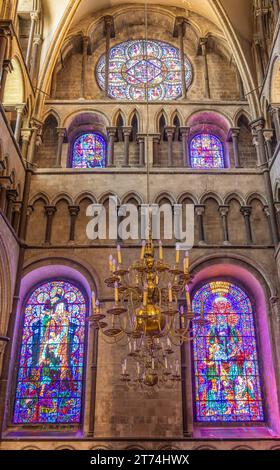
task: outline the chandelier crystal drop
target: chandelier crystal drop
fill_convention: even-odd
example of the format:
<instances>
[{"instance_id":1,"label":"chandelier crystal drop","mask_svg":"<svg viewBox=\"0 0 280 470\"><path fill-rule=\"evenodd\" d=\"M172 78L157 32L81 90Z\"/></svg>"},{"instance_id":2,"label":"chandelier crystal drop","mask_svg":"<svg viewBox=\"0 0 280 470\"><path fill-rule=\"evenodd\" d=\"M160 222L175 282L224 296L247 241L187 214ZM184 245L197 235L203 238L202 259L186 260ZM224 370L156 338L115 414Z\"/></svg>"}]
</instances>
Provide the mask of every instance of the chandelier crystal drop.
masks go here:
<instances>
[{"instance_id":1,"label":"chandelier crystal drop","mask_svg":"<svg viewBox=\"0 0 280 470\"><path fill-rule=\"evenodd\" d=\"M203 318L194 318L191 306L189 285L191 280L189 272L189 257L187 251L184 256L183 266L180 266L180 245L176 245L175 263L171 266L165 262L162 242L158 243L158 257L155 256L155 248L151 235L148 240L142 242L140 258L136 260L129 266L124 265L120 246L117 247L116 259L110 254L109 261L110 276L105 280L106 285L114 290L114 305L104 314L93 292L92 298L93 312L89 319L92 324L101 330L105 339L111 343L120 343L126 347L126 352L121 364L121 379L127 386L152 390L166 385L170 387L181 380L178 358L175 353L185 343L193 340L193 323L199 326L204 323Z\"/></svg>"}]
</instances>

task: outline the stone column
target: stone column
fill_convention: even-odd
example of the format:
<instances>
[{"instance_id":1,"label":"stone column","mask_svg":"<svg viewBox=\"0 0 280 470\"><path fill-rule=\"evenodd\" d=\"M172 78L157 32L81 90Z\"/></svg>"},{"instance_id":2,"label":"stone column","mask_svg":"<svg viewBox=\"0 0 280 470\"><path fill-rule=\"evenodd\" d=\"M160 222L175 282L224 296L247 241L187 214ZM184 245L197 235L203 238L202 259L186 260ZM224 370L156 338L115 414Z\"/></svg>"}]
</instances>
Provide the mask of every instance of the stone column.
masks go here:
<instances>
[{"instance_id":1,"label":"stone column","mask_svg":"<svg viewBox=\"0 0 280 470\"><path fill-rule=\"evenodd\" d=\"M139 148L139 166L144 166L145 164L145 143L146 135L144 134L137 134L137 140Z\"/></svg>"},{"instance_id":2,"label":"stone column","mask_svg":"<svg viewBox=\"0 0 280 470\"><path fill-rule=\"evenodd\" d=\"M273 129L264 129L264 136L266 145L267 155L267 160L269 161L272 159L273 155L272 143L273 133Z\"/></svg>"},{"instance_id":3,"label":"stone column","mask_svg":"<svg viewBox=\"0 0 280 470\"><path fill-rule=\"evenodd\" d=\"M13 209L13 214L12 225L14 229L15 232L18 233L19 224L20 220L20 216L21 204L19 203L15 203Z\"/></svg>"},{"instance_id":4,"label":"stone column","mask_svg":"<svg viewBox=\"0 0 280 470\"><path fill-rule=\"evenodd\" d=\"M183 158L183 162L185 167L191 167L189 156L189 140L190 128L188 127L180 127L180 131L182 138L182 142Z\"/></svg>"},{"instance_id":5,"label":"stone column","mask_svg":"<svg viewBox=\"0 0 280 470\"><path fill-rule=\"evenodd\" d=\"M259 39L255 39L254 43L255 47L255 51L256 65L258 76L258 81L259 85L262 85L264 80L264 69L262 57L262 51L260 41Z\"/></svg>"},{"instance_id":6,"label":"stone column","mask_svg":"<svg viewBox=\"0 0 280 470\"><path fill-rule=\"evenodd\" d=\"M200 43L201 51L203 59L204 65L204 70L205 90L205 98L210 98L210 91L209 74L207 56L207 46L208 38L200 38Z\"/></svg>"},{"instance_id":7,"label":"stone column","mask_svg":"<svg viewBox=\"0 0 280 470\"><path fill-rule=\"evenodd\" d=\"M69 206L70 224L69 242L74 242L75 240L75 232L76 220L80 210L79 206Z\"/></svg>"},{"instance_id":8,"label":"stone column","mask_svg":"<svg viewBox=\"0 0 280 470\"><path fill-rule=\"evenodd\" d=\"M266 157L266 150L264 136L263 132L264 128L264 119L260 118L252 122L251 126L253 130L256 134L259 146L259 150L260 162L264 169L263 174L266 192L270 217L271 228L273 240L274 245L277 246L279 241L279 235L276 217L274 205L274 199L270 177L270 174L268 164Z\"/></svg>"},{"instance_id":9,"label":"stone column","mask_svg":"<svg viewBox=\"0 0 280 470\"><path fill-rule=\"evenodd\" d=\"M36 155L37 138L42 127L42 123L37 120L33 119L31 123L32 127L32 135L29 148L29 159L30 163L34 163Z\"/></svg>"},{"instance_id":10,"label":"stone column","mask_svg":"<svg viewBox=\"0 0 280 470\"><path fill-rule=\"evenodd\" d=\"M5 59L7 48L8 43L8 39L9 37L13 37L14 33L13 27L12 24L12 20L0 20L0 79L1 81L3 63Z\"/></svg>"},{"instance_id":11,"label":"stone column","mask_svg":"<svg viewBox=\"0 0 280 470\"><path fill-rule=\"evenodd\" d=\"M53 217L56 211L56 207L54 206L45 206L45 211L47 219L45 237L45 243L50 245L51 241L52 225L53 221Z\"/></svg>"},{"instance_id":12,"label":"stone column","mask_svg":"<svg viewBox=\"0 0 280 470\"><path fill-rule=\"evenodd\" d=\"M27 50L26 57L26 65L28 70L30 70L30 61L32 53L33 47L33 43L35 30L36 24L39 18L39 13L36 11L34 11L30 13L31 21L30 31L29 34Z\"/></svg>"},{"instance_id":13,"label":"stone column","mask_svg":"<svg viewBox=\"0 0 280 470\"><path fill-rule=\"evenodd\" d=\"M31 69L30 74L33 85L37 82L38 66L39 51L42 43L42 38L40 37L38 37L34 39L33 45L32 58Z\"/></svg>"},{"instance_id":14,"label":"stone column","mask_svg":"<svg viewBox=\"0 0 280 470\"><path fill-rule=\"evenodd\" d=\"M236 74L237 80L239 91L240 99L241 101L245 100L245 95L243 82L241 76L237 67L236 65Z\"/></svg>"},{"instance_id":15,"label":"stone column","mask_svg":"<svg viewBox=\"0 0 280 470\"><path fill-rule=\"evenodd\" d=\"M6 209L7 199L7 187L6 183L1 183L0 203L0 208L3 213L5 213Z\"/></svg>"},{"instance_id":16,"label":"stone column","mask_svg":"<svg viewBox=\"0 0 280 470\"><path fill-rule=\"evenodd\" d=\"M14 134L15 140L19 143L20 138L21 134L22 122L23 118L24 110L25 105L18 105L20 106L16 106L17 115L15 129Z\"/></svg>"},{"instance_id":17,"label":"stone column","mask_svg":"<svg viewBox=\"0 0 280 470\"><path fill-rule=\"evenodd\" d=\"M123 127L124 143L124 158L122 167L123 166L128 167L129 165L129 139L131 134L132 128L131 126L127 127Z\"/></svg>"},{"instance_id":18,"label":"stone column","mask_svg":"<svg viewBox=\"0 0 280 470\"><path fill-rule=\"evenodd\" d=\"M114 26L114 20L112 16L108 15L107 14L104 18L104 32L106 39L106 49L105 76L105 93L107 97L108 95L109 83L109 74L110 44L110 39L115 37Z\"/></svg>"},{"instance_id":19,"label":"stone column","mask_svg":"<svg viewBox=\"0 0 280 470\"><path fill-rule=\"evenodd\" d=\"M239 168L241 167L240 160L239 146L238 139L240 131L240 128L232 128L229 130L228 139L228 140L232 140L233 147L233 151L234 163L235 168Z\"/></svg>"},{"instance_id":20,"label":"stone column","mask_svg":"<svg viewBox=\"0 0 280 470\"><path fill-rule=\"evenodd\" d=\"M18 195L17 191L13 189L9 189L8 191L7 189L7 205L6 216L10 223L12 222L12 216L14 203L15 203L18 196Z\"/></svg>"},{"instance_id":21,"label":"stone column","mask_svg":"<svg viewBox=\"0 0 280 470\"><path fill-rule=\"evenodd\" d=\"M219 206L219 212L221 217L223 230L224 244L225 245L230 245L229 239L228 224L228 218L229 206L227 205L223 205L225 206Z\"/></svg>"},{"instance_id":22,"label":"stone column","mask_svg":"<svg viewBox=\"0 0 280 470\"><path fill-rule=\"evenodd\" d=\"M3 102L4 96L5 87L7 76L9 72L12 72L12 64L10 60L5 60L3 61L2 70L1 80L0 89L0 102Z\"/></svg>"},{"instance_id":23,"label":"stone column","mask_svg":"<svg viewBox=\"0 0 280 470\"><path fill-rule=\"evenodd\" d=\"M279 4L279 0L272 0L274 13L276 20L276 22L279 16L279 8L280 10Z\"/></svg>"},{"instance_id":24,"label":"stone column","mask_svg":"<svg viewBox=\"0 0 280 470\"><path fill-rule=\"evenodd\" d=\"M271 107L270 112L272 116L272 119L274 124L276 137L278 143L280 140L280 109L278 108L272 108Z\"/></svg>"},{"instance_id":25,"label":"stone column","mask_svg":"<svg viewBox=\"0 0 280 470\"><path fill-rule=\"evenodd\" d=\"M174 163L173 160L173 139L175 128L174 126L166 126L165 130L167 135L168 143L168 167L172 167Z\"/></svg>"},{"instance_id":26,"label":"stone column","mask_svg":"<svg viewBox=\"0 0 280 470\"><path fill-rule=\"evenodd\" d=\"M179 38L180 62L181 60L181 69L182 91L182 98L185 99L187 94L186 76L185 71L185 62L184 43L184 39L186 28L186 21L184 17L177 17L175 20L173 36Z\"/></svg>"},{"instance_id":27,"label":"stone column","mask_svg":"<svg viewBox=\"0 0 280 470\"><path fill-rule=\"evenodd\" d=\"M251 217L252 208L248 206L242 206L240 210L244 218L245 223L246 237L247 241L247 245L252 245L253 243L252 231L251 226L250 215Z\"/></svg>"},{"instance_id":28,"label":"stone column","mask_svg":"<svg viewBox=\"0 0 280 470\"><path fill-rule=\"evenodd\" d=\"M80 95L81 93L81 98L84 99L86 98L85 88L86 84L86 73L87 65L88 53L89 37L85 36L83 36L82 39L82 64L81 83L81 88Z\"/></svg>"},{"instance_id":29,"label":"stone column","mask_svg":"<svg viewBox=\"0 0 280 470\"><path fill-rule=\"evenodd\" d=\"M108 140L107 155L107 166L109 167L113 167L114 165L114 145L117 128L115 127L107 127Z\"/></svg>"},{"instance_id":30,"label":"stone column","mask_svg":"<svg viewBox=\"0 0 280 470\"><path fill-rule=\"evenodd\" d=\"M21 132L22 146L21 150L22 156L24 160L27 160L28 149L30 140L32 134L32 130L28 128L27 129L23 129Z\"/></svg>"},{"instance_id":31,"label":"stone column","mask_svg":"<svg viewBox=\"0 0 280 470\"><path fill-rule=\"evenodd\" d=\"M19 231L19 237L21 240L25 240L27 227L27 223L28 205L30 190L32 174L33 174L33 170L30 168L28 164L27 164L25 180L24 187L22 203L21 212Z\"/></svg>"},{"instance_id":32,"label":"stone column","mask_svg":"<svg viewBox=\"0 0 280 470\"><path fill-rule=\"evenodd\" d=\"M276 201L274 204L276 212L278 223L279 228L280 226L280 201Z\"/></svg>"},{"instance_id":33,"label":"stone column","mask_svg":"<svg viewBox=\"0 0 280 470\"><path fill-rule=\"evenodd\" d=\"M198 244L200 245L204 245L206 244L205 239L204 227L204 223L203 219L205 211L205 205L196 205L195 208L195 213L197 217L198 223L199 236L199 240Z\"/></svg>"},{"instance_id":34,"label":"stone column","mask_svg":"<svg viewBox=\"0 0 280 470\"><path fill-rule=\"evenodd\" d=\"M159 146L161 138L161 135L159 134L154 134L152 135L153 149L153 165L155 166L159 165Z\"/></svg>"},{"instance_id":35,"label":"stone column","mask_svg":"<svg viewBox=\"0 0 280 470\"><path fill-rule=\"evenodd\" d=\"M61 167L61 163L62 151L64 139L66 135L66 129L64 128L57 128L58 141L57 146L56 160L55 167L59 168Z\"/></svg>"},{"instance_id":36,"label":"stone column","mask_svg":"<svg viewBox=\"0 0 280 470\"><path fill-rule=\"evenodd\" d=\"M271 240L273 244L273 234L271 229L272 227L270 215L270 212L268 206L264 206L263 209L263 211L266 217L267 217L269 229L270 230Z\"/></svg>"}]
</instances>

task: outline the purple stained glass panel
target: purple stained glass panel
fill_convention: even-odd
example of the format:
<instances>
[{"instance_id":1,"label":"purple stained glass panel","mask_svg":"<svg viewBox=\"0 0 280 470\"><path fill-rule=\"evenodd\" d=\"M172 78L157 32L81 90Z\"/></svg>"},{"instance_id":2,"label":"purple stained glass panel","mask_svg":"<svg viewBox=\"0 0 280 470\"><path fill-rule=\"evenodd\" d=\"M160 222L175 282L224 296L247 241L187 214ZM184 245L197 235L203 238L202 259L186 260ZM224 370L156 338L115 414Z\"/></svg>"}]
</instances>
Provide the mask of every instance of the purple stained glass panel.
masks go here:
<instances>
[{"instance_id":1,"label":"purple stained glass panel","mask_svg":"<svg viewBox=\"0 0 280 470\"><path fill-rule=\"evenodd\" d=\"M143 101L147 99L151 101L164 100L175 100L182 95L182 77L180 53L179 49L165 42L152 40L132 40L121 43L110 50L109 67L109 77L108 94L111 98L121 100ZM105 55L102 55L97 65L96 74L98 83L101 89L105 91ZM189 86L192 79L192 67L186 55L184 61L186 85Z\"/></svg>"},{"instance_id":2,"label":"purple stained glass panel","mask_svg":"<svg viewBox=\"0 0 280 470\"><path fill-rule=\"evenodd\" d=\"M83 376L86 306L86 302L83 294L76 286L69 282L57 280L43 283L33 291L26 302L18 372L13 420L14 424L63 423L79 423L81 418L81 405L83 385Z\"/></svg>"},{"instance_id":3,"label":"purple stained glass panel","mask_svg":"<svg viewBox=\"0 0 280 470\"><path fill-rule=\"evenodd\" d=\"M264 421L264 415L257 349L253 312L250 300L246 293L239 287L229 282L221 281L214 281L203 285L194 296L192 304L195 318L204 313L206 323L203 327L194 325L195 338L193 344L193 351L195 382L195 401L196 421L201 422L217 422L226 423L243 422L252 423Z\"/></svg>"},{"instance_id":4,"label":"purple stained glass panel","mask_svg":"<svg viewBox=\"0 0 280 470\"><path fill-rule=\"evenodd\" d=\"M72 165L73 168L93 168L100 167L102 168L106 166L106 143L104 139L101 135L94 133L85 133L78 137L75 141L73 146Z\"/></svg>"},{"instance_id":5,"label":"purple stained glass panel","mask_svg":"<svg viewBox=\"0 0 280 470\"><path fill-rule=\"evenodd\" d=\"M190 143L190 147L191 167L199 169L216 169L225 167L224 160L224 154L223 147L222 143L219 138L214 135L207 133L200 133L193 137Z\"/></svg>"}]
</instances>

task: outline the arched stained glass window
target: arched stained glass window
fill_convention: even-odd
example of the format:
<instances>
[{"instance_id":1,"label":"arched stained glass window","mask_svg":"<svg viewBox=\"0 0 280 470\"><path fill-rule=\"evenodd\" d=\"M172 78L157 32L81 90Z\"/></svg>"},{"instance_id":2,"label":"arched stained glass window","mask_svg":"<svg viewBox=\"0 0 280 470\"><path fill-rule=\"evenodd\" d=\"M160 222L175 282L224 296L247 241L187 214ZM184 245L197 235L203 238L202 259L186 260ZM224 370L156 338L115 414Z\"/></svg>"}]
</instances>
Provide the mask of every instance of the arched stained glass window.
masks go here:
<instances>
[{"instance_id":1,"label":"arched stained glass window","mask_svg":"<svg viewBox=\"0 0 280 470\"><path fill-rule=\"evenodd\" d=\"M100 167L102 168L106 166L106 143L104 139L101 135L94 133L86 133L79 136L75 141L73 146L72 161L72 168L93 168Z\"/></svg>"},{"instance_id":2,"label":"arched stained glass window","mask_svg":"<svg viewBox=\"0 0 280 470\"><path fill-rule=\"evenodd\" d=\"M135 101L148 100L152 101L163 100L174 100L182 96L182 78L180 52L179 49L165 42L153 40L130 40L111 48L109 60L109 72L108 95L112 98L120 100L131 100ZM101 89L105 91L105 70L106 58L104 53L101 57L97 65L96 74L98 83ZM187 88L190 84L192 79L192 67L186 55L184 61L186 82Z\"/></svg>"},{"instance_id":3,"label":"arched stained glass window","mask_svg":"<svg viewBox=\"0 0 280 470\"><path fill-rule=\"evenodd\" d=\"M35 289L27 299L25 306L22 341L20 351L13 420L14 424L62 423L80 423L81 417L83 381L83 370L85 350L85 337L86 301L84 296L78 287L67 281L56 280L43 283Z\"/></svg>"},{"instance_id":4,"label":"arched stained glass window","mask_svg":"<svg viewBox=\"0 0 280 470\"><path fill-rule=\"evenodd\" d=\"M194 338L193 352L195 379L195 403L196 421L201 422L216 422L225 423L244 422L251 423L264 421L264 416L259 368L253 310L249 297L240 287L229 282L221 281L213 281L205 284L195 293L192 304L195 316L199 316L203 311L207 322L203 327L194 326L194 332L199 334Z\"/></svg>"},{"instance_id":5,"label":"arched stained glass window","mask_svg":"<svg viewBox=\"0 0 280 470\"><path fill-rule=\"evenodd\" d=\"M190 152L191 164L192 168L205 169L225 168L223 145L219 138L214 135L207 133L200 133L193 137L190 143Z\"/></svg>"}]
</instances>

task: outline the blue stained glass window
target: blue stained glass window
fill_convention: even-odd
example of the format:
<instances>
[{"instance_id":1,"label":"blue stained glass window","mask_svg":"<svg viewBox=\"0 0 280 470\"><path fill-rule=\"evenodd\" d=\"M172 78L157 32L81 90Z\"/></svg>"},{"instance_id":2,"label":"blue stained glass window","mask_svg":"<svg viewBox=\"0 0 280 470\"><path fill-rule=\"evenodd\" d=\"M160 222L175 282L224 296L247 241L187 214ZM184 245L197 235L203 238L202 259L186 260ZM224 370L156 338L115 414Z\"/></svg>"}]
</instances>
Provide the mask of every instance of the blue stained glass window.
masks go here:
<instances>
[{"instance_id":1,"label":"blue stained glass window","mask_svg":"<svg viewBox=\"0 0 280 470\"><path fill-rule=\"evenodd\" d=\"M80 423L81 417L83 382L83 371L85 348L85 335L86 301L84 295L76 286L69 282L57 280L43 283L33 291L27 300L25 306L23 330L20 352L13 420L14 424L32 424L45 423L49 424Z\"/></svg>"},{"instance_id":2,"label":"blue stained glass window","mask_svg":"<svg viewBox=\"0 0 280 470\"><path fill-rule=\"evenodd\" d=\"M106 143L104 139L101 135L94 133L86 133L79 136L75 141L73 146L72 163L72 168L93 168L100 167L102 168L106 166Z\"/></svg>"},{"instance_id":3,"label":"blue stained glass window","mask_svg":"<svg viewBox=\"0 0 280 470\"><path fill-rule=\"evenodd\" d=\"M217 169L225 167L223 145L219 138L214 135L207 133L200 133L193 137L190 143L190 149L191 167L199 169Z\"/></svg>"},{"instance_id":4,"label":"blue stained glass window","mask_svg":"<svg viewBox=\"0 0 280 470\"><path fill-rule=\"evenodd\" d=\"M253 310L251 302L247 294L239 287L229 282L221 281L213 281L205 284L195 293L192 304L195 317L204 312L206 323L203 327L194 325L195 338L193 344L193 351L195 382L195 413L197 422L217 422L226 423L243 422L252 423L264 421L264 415L257 349Z\"/></svg>"},{"instance_id":5,"label":"blue stained glass window","mask_svg":"<svg viewBox=\"0 0 280 470\"><path fill-rule=\"evenodd\" d=\"M179 49L165 42L153 40L132 40L124 42L110 49L109 66L109 73L108 94L112 99L137 101L146 100L154 101L161 100L175 100L182 95L182 77L180 53ZM105 82L106 56L102 55L97 65L96 72L97 80L101 89L105 91ZM192 77L192 67L186 55L184 60L186 84L187 88L191 83Z\"/></svg>"}]
</instances>

